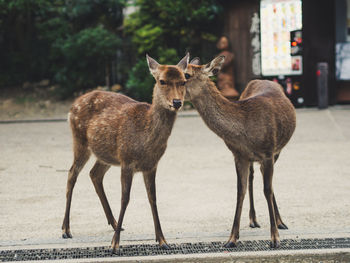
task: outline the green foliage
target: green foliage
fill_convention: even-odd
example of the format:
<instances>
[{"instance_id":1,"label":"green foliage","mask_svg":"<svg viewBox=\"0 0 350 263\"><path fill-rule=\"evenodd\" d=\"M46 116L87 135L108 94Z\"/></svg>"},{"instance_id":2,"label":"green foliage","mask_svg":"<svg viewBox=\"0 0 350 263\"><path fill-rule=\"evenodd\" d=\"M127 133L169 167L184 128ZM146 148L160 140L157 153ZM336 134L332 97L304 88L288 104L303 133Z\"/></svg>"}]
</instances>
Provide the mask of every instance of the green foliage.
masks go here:
<instances>
[{"instance_id":1,"label":"green foliage","mask_svg":"<svg viewBox=\"0 0 350 263\"><path fill-rule=\"evenodd\" d=\"M192 57L198 56L207 61L212 58L218 33L222 30L217 28L219 15L222 10L219 0L174 0L170 1L156 0L136 0L132 1L122 0L0 0L0 86L22 85L25 81L37 82L43 79L50 79L51 83L60 85L59 94L63 98L69 96L77 91L94 88L99 85L104 85L112 64L114 69L113 74L118 83L126 87L125 92L136 99L150 101L154 82L153 78L149 72L145 57L146 52L162 64L176 64L189 51ZM129 16L123 22L123 9L127 4L135 5L137 11Z\"/></svg>"},{"instance_id":2,"label":"green foliage","mask_svg":"<svg viewBox=\"0 0 350 263\"><path fill-rule=\"evenodd\" d=\"M139 61L130 72L127 88L130 93L145 94L146 96L140 99L150 101L151 97L151 92L135 90L147 89L144 84L144 78L150 79L150 77L136 72L145 63L139 62L145 60L144 56L146 52L153 57L161 64L175 64L184 56L187 51L191 52L191 57L198 56L205 60L209 60L213 55L215 51L215 43L221 30L217 28L219 15L223 9L217 0L175 0L171 1L153 0L134 0L138 10L125 19L124 24L126 33L130 35L133 43L137 51L137 57Z\"/></svg>"},{"instance_id":3,"label":"green foliage","mask_svg":"<svg viewBox=\"0 0 350 263\"><path fill-rule=\"evenodd\" d=\"M140 28L135 31L132 39L134 44L138 47L138 52L141 54L153 48L157 43L157 39L162 35L163 31L159 26L154 26L154 27L150 24L146 24Z\"/></svg>"},{"instance_id":4,"label":"green foliage","mask_svg":"<svg viewBox=\"0 0 350 263\"><path fill-rule=\"evenodd\" d=\"M92 88L105 83L105 75L106 67L115 57L116 51L121 47L121 31L117 29L122 25L123 19L122 11L126 0L101 0L97 1L79 0L0 0L0 59L2 67L0 71L0 85L17 85L27 81L39 81L45 78L51 79L55 83L60 85L60 95L69 96L74 91Z\"/></svg>"},{"instance_id":5,"label":"green foliage","mask_svg":"<svg viewBox=\"0 0 350 263\"><path fill-rule=\"evenodd\" d=\"M91 88L96 86L96 84L103 84L105 73L105 67L108 59L114 55L121 42L119 38L105 29L101 26L96 26L98 27L84 29L74 35L69 36L65 39L59 39L54 43L54 47L61 58L63 58L64 64L64 68L56 68L57 72L53 78L65 88L60 90L59 94L63 97L70 95L74 91Z\"/></svg>"},{"instance_id":6,"label":"green foliage","mask_svg":"<svg viewBox=\"0 0 350 263\"><path fill-rule=\"evenodd\" d=\"M15 84L23 82L27 80L31 81L43 77L47 68L45 62L48 48L45 42L40 39L36 26L40 23L47 12L42 10L48 10L50 5L50 1L41 0L37 1L33 0L0 0L0 51L0 59L1 63L0 76L0 84L5 85Z\"/></svg>"},{"instance_id":7,"label":"green foliage","mask_svg":"<svg viewBox=\"0 0 350 263\"><path fill-rule=\"evenodd\" d=\"M101 26L96 26L98 27L84 29L74 35L69 36L65 39L61 39L54 43L55 47L59 49L66 58L76 62L73 63L79 63L78 59L83 57L86 59L98 59L97 64L101 60L106 60L114 51L115 53L116 48L120 43L120 39L115 36L109 32Z\"/></svg>"},{"instance_id":8,"label":"green foliage","mask_svg":"<svg viewBox=\"0 0 350 263\"><path fill-rule=\"evenodd\" d=\"M155 82L154 79L150 73L146 60L147 59L143 59L143 60L138 61L136 65L132 68L130 74L129 73L129 78L126 84L128 94L133 96L135 99L143 101L151 102L152 94L153 87Z\"/></svg>"},{"instance_id":9,"label":"green foliage","mask_svg":"<svg viewBox=\"0 0 350 263\"><path fill-rule=\"evenodd\" d=\"M151 0L136 0L136 4L139 10L128 17L125 21L125 25L126 31L132 35L132 40L137 46L140 53L154 51L159 47L175 48L180 54L184 54L185 49L190 49L194 51L201 47L202 41L216 41L216 34L221 32L217 29L218 16L222 10L221 6L217 0L179 0L173 1ZM143 41L150 38L150 41L145 42Z\"/></svg>"},{"instance_id":10,"label":"green foliage","mask_svg":"<svg viewBox=\"0 0 350 263\"><path fill-rule=\"evenodd\" d=\"M160 47L158 47L157 52L159 58L158 61L161 64L176 64L181 60L178 58L178 54L176 49L174 48L163 49ZM180 55L181 57L181 54Z\"/></svg>"},{"instance_id":11,"label":"green foliage","mask_svg":"<svg viewBox=\"0 0 350 263\"><path fill-rule=\"evenodd\" d=\"M153 77L150 73L146 60L146 58L141 58L134 66L130 71L128 80L126 84L126 90L128 94L138 100L149 102L151 102L152 97L152 93L155 81ZM159 56L159 60L156 60L161 64L176 64L180 61L177 57L177 53L175 49L169 49L163 50L159 48L157 52Z\"/></svg>"}]
</instances>

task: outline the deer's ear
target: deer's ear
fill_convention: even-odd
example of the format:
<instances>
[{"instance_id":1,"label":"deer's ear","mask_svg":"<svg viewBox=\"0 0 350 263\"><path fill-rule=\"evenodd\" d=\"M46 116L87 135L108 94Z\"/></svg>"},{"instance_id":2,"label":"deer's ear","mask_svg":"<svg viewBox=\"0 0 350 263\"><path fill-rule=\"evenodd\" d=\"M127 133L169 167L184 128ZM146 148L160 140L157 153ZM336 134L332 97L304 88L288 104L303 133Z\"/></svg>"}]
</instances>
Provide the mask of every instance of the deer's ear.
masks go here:
<instances>
[{"instance_id":1,"label":"deer's ear","mask_svg":"<svg viewBox=\"0 0 350 263\"><path fill-rule=\"evenodd\" d=\"M200 58L197 57L193 58L190 62L190 64L196 65L200 65Z\"/></svg>"},{"instance_id":2,"label":"deer's ear","mask_svg":"<svg viewBox=\"0 0 350 263\"><path fill-rule=\"evenodd\" d=\"M158 62L146 54L147 63L150 71L152 75L156 75L155 74L157 71L159 64Z\"/></svg>"},{"instance_id":3,"label":"deer's ear","mask_svg":"<svg viewBox=\"0 0 350 263\"><path fill-rule=\"evenodd\" d=\"M189 53L187 53L185 57L181 59L179 63L178 62L177 66L184 71L186 71L187 67L189 63Z\"/></svg>"},{"instance_id":4,"label":"deer's ear","mask_svg":"<svg viewBox=\"0 0 350 263\"><path fill-rule=\"evenodd\" d=\"M207 74L209 76L213 76L217 74L220 70L225 60L225 56L219 56L215 58L209 63L207 64L203 67L203 72Z\"/></svg>"}]
</instances>

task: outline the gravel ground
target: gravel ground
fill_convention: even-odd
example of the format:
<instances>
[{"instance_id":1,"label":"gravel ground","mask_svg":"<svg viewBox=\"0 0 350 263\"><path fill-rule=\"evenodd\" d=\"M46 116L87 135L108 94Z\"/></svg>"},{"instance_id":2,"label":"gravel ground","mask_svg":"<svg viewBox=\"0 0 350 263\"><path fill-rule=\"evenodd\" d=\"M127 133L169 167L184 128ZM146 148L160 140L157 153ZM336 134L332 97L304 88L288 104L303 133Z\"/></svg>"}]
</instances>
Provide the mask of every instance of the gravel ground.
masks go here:
<instances>
[{"instance_id":1,"label":"gravel ground","mask_svg":"<svg viewBox=\"0 0 350 263\"><path fill-rule=\"evenodd\" d=\"M61 240L61 227L65 206L65 190L68 170L72 162L71 137L69 126L67 122L37 123L1 124L0 129L0 246L40 244L74 244L90 242L110 242L113 235L112 228L108 225L101 205L88 175L93 163L93 156L79 176L74 192L71 211L71 227L73 240ZM327 110L307 109L297 109L297 129L290 143L285 147L275 167L274 188L282 217L290 230L280 231L281 238L306 235L325 236L350 236L350 106L336 106ZM157 190L158 208L164 234L169 243L174 242L217 240L224 241L228 238L232 225L236 199L236 178L232 154L220 139L207 128L199 116L194 113L178 118L168 144L168 149L159 164L157 178ZM152 217L141 175L135 174L130 201L124 220L125 231L121 234L121 245L136 241L154 243L154 230ZM269 238L268 210L262 189L262 178L256 165L255 187L255 201L258 221L261 225L261 229L250 229L248 217L249 204L247 195L244 204L241 222L241 239ZM120 167L112 167L106 174L104 182L106 193L115 216L119 214L120 202Z\"/></svg>"}]
</instances>

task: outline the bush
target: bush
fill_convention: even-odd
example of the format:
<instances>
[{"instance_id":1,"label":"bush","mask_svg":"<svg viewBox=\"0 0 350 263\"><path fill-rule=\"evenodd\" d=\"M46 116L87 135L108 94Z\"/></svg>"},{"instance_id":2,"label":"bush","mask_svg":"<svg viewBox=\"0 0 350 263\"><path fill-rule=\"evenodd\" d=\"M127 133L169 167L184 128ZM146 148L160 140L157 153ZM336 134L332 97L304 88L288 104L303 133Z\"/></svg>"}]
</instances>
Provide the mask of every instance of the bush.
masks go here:
<instances>
[{"instance_id":1,"label":"bush","mask_svg":"<svg viewBox=\"0 0 350 263\"><path fill-rule=\"evenodd\" d=\"M54 78L55 82L61 85L59 93L62 97L66 97L70 95L75 91L84 90L96 87L98 85L104 85L106 72L105 73L106 66L109 67L109 61L116 53L121 41L117 36L109 32L101 26L97 26L98 27L84 29L74 35L69 36L65 39L59 39L54 43L54 47L57 51L57 53L63 60L63 66L58 68Z\"/></svg>"},{"instance_id":2,"label":"bush","mask_svg":"<svg viewBox=\"0 0 350 263\"><path fill-rule=\"evenodd\" d=\"M0 85L5 86L11 86L20 85L26 81L37 82L43 79L50 79L52 84L60 84L59 94L63 97L70 96L74 91L92 88L104 83L106 68L115 58L121 42L119 35L123 34L119 29L123 21L122 11L126 0L100 0L96 1L86 0L63 1L59 0L0 0Z\"/></svg>"},{"instance_id":3,"label":"bush","mask_svg":"<svg viewBox=\"0 0 350 263\"><path fill-rule=\"evenodd\" d=\"M135 99L141 101L151 102L154 84L155 82L153 77L150 73L146 60L146 58L137 62L130 72L128 80L126 84L126 88L127 94L131 96Z\"/></svg>"},{"instance_id":4,"label":"bush","mask_svg":"<svg viewBox=\"0 0 350 263\"><path fill-rule=\"evenodd\" d=\"M131 70L126 87L128 93L138 99L151 101L151 87L147 86L151 78L145 60L145 54L147 53L161 64L175 64L184 56L187 51L191 52L191 57L197 56L201 57L204 61L210 60L216 51L215 44L217 39L217 35L221 33L217 28L219 15L223 9L217 0L200 0L196 1L180 0L169 1L155 0L135 0L136 4L138 8L136 12L127 17L124 23L126 33L130 36L136 52L137 62Z\"/></svg>"},{"instance_id":5,"label":"bush","mask_svg":"<svg viewBox=\"0 0 350 263\"><path fill-rule=\"evenodd\" d=\"M146 52L162 64L175 64L185 55L186 51L190 51L192 57L199 56L206 62L212 57L215 51L215 42L220 31L217 27L219 15L222 10L219 0L174 0L170 1L156 0L71 0L67 1L59 0L0 0L0 85L5 86L20 85L27 81L32 82L37 82L43 79L49 79L51 84L60 84L59 95L63 98L70 96L77 91L94 88L99 85L104 85L107 73L107 69L113 65L113 79L119 84L126 86L126 93L139 100L151 101L152 91L154 81L148 70L145 58ZM123 21L123 9L126 4L135 3L137 10Z\"/></svg>"},{"instance_id":6,"label":"bush","mask_svg":"<svg viewBox=\"0 0 350 263\"><path fill-rule=\"evenodd\" d=\"M127 94L138 100L142 101L151 102L152 100L153 89L155 81L153 77L150 73L146 60L146 57L143 58L141 57L131 70L129 74L128 80L126 84L126 90ZM157 57L153 57L161 64L174 64L179 62L177 57L177 53L175 49L168 49L164 50L158 49L157 53L159 57L159 61ZM149 55L152 56L152 54Z\"/></svg>"}]
</instances>

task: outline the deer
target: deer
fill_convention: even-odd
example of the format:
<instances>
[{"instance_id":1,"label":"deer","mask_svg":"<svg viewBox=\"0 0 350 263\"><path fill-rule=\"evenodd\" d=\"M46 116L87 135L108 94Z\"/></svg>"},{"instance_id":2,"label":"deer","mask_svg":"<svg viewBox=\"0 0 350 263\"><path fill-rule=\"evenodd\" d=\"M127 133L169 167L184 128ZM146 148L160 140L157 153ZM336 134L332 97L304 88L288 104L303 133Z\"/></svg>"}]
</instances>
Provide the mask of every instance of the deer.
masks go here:
<instances>
[{"instance_id":1,"label":"deer","mask_svg":"<svg viewBox=\"0 0 350 263\"><path fill-rule=\"evenodd\" d=\"M70 109L69 118L73 139L73 150L74 158L73 163L69 171L66 190L66 208L62 228L62 238L72 238L69 217L73 189L80 172L92 154L96 157L96 161L90 172L92 182L102 205L108 222L113 228L115 232L112 241L112 250L114 254L119 247L120 237L124 215L129 202L133 175L137 172L142 172L153 217L156 238L161 248L166 249L170 248L165 239L162 231L157 209L156 196L156 185L155 181L158 162L166 150L167 142L172 130L178 111L182 106L184 101L186 80L184 73L188 65L189 53L176 65L162 65L152 58L146 55L148 67L156 82L153 91L152 104L137 101L127 96L118 93L96 90L85 94L76 99ZM115 220L104 191L103 180L105 174L111 166L121 166L121 206L118 221Z\"/></svg>"},{"instance_id":2,"label":"deer","mask_svg":"<svg viewBox=\"0 0 350 263\"><path fill-rule=\"evenodd\" d=\"M276 201L272 185L274 166L283 148L289 141L296 127L296 115L294 107L283 91L282 87L277 83L267 80L253 80L249 82L238 101L230 101L221 94L210 77L218 73L225 60L225 56L218 56L206 65L200 65L200 58L194 58L190 63L185 73L186 81L186 96L192 103L207 126L222 139L234 156L237 178L237 199L234 220L230 236L224 247L228 248L237 246L239 235L240 221L243 202L247 188L248 174L249 176L249 186L250 208L249 215L251 228L260 227L256 218L253 195L254 162L260 163L260 168L263 178L264 195L268 205L270 224L271 240L270 245L272 249L280 246L280 241L278 229L287 229L281 218Z\"/></svg>"}]
</instances>

